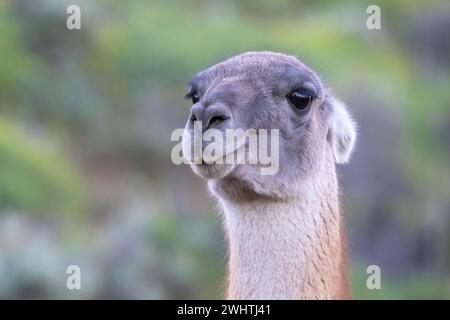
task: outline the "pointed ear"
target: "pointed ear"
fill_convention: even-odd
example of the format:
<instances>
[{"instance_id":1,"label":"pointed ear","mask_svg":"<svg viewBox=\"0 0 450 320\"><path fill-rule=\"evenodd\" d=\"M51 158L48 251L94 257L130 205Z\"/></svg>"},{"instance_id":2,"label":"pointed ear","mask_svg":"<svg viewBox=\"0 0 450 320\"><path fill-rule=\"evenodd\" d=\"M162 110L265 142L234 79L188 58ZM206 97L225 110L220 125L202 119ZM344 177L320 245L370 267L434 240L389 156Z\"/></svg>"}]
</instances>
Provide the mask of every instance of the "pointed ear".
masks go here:
<instances>
[{"instance_id":1,"label":"pointed ear","mask_svg":"<svg viewBox=\"0 0 450 320\"><path fill-rule=\"evenodd\" d=\"M356 140L356 123L351 117L345 105L340 101L333 97L328 97L329 107L329 120L328 118L329 128L327 138L333 152L334 157L336 164L344 164L349 162Z\"/></svg>"}]
</instances>

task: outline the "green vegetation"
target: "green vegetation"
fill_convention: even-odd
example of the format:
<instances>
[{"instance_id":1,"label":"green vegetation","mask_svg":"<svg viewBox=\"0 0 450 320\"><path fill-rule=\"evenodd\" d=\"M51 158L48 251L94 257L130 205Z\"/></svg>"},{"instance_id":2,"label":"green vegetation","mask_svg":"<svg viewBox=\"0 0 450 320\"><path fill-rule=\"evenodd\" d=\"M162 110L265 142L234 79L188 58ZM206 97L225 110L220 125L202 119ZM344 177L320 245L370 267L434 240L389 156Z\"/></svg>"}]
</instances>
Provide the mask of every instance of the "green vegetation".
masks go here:
<instances>
[{"instance_id":1,"label":"green vegetation","mask_svg":"<svg viewBox=\"0 0 450 320\"><path fill-rule=\"evenodd\" d=\"M352 247L354 296L361 299L450 298L450 143L450 69L448 48L450 7L442 1L380 1L383 30L369 31L365 24L367 2L341 1L332 4L328 1L149 1L79 1L82 8L82 31L69 31L65 27L67 1L4 1L0 3L0 240L0 297L127 298L219 298L225 259L220 223L212 204L206 201L204 186L184 168L170 164L170 132L183 126L190 105L183 98L186 83L195 72L227 57L249 50L273 50L293 54L312 66L350 107L360 125L360 142L353 162L343 169L343 188ZM64 269L70 263L79 263L87 278L85 291L78 293L65 291ZM365 260L382 268L382 290L368 290L365 286L365 265ZM41 255L46 262L33 263Z\"/></svg>"}]
</instances>

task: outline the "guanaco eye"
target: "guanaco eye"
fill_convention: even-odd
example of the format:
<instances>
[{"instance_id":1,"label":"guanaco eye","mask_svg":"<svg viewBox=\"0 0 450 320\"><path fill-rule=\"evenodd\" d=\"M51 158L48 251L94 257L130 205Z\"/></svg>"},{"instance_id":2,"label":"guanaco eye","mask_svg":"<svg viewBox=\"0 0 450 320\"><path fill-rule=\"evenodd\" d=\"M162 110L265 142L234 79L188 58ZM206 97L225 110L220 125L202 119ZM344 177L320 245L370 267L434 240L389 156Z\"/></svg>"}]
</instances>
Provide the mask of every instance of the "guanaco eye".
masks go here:
<instances>
[{"instance_id":1,"label":"guanaco eye","mask_svg":"<svg viewBox=\"0 0 450 320\"><path fill-rule=\"evenodd\" d=\"M192 103L194 104L197 103L200 99L198 93L194 92L191 94Z\"/></svg>"},{"instance_id":2,"label":"guanaco eye","mask_svg":"<svg viewBox=\"0 0 450 320\"><path fill-rule=\"evenodd\" d=\"M310 106L313 99L313 97L311 93L304 89L298 89L294 91L293 91L288 95L288 99L295 108L301 111L306 111L309 107Z\"/></svg>"}]
</instances>

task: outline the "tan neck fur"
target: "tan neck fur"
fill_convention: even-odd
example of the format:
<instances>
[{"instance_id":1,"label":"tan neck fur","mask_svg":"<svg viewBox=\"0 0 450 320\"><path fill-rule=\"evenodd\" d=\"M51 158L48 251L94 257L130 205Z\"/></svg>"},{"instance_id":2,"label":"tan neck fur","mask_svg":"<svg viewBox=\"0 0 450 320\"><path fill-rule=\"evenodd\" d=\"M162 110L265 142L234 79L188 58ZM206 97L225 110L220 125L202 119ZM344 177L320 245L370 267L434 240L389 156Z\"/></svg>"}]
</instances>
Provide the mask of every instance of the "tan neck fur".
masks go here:
<instances>
[{"instance_id":1,"label":"tan neck fur","mask_svg":"<svg viewBox=\"0 0 450 320\"><path fill-rule=\"evenodd\" d=\"M303 196L284 201L257 201L250 203L237 203L221 200L225 215L225 225L229 243L228 282L227 298L232 299L344 299L349 297L349 291L346 270L345 234L339 208L336 176L334 174L320 184L316 183L305 188Z\"/></svg>"}]
</instances>

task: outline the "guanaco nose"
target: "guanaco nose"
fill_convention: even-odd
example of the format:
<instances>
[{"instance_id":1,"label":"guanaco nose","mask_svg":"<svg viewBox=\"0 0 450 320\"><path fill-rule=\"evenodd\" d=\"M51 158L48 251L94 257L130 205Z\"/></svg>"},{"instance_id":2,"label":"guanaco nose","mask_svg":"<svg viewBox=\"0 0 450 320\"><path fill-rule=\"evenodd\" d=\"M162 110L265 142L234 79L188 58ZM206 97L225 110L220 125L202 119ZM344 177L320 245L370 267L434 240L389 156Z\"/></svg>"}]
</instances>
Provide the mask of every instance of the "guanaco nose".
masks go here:
<instances>
[{"instance_id":1,"label":"guanaco nose","mask_svg":"<svg viewBox=\"0 0 450 320\"><path fill-rule=\"evenodd\" d=\"M225 123L232 121L232 117L231 112L227 106L222 103L218 103L210 105L206 107L202 104L198 103L191 108L190 123L193 127L195 121L201 121L202 125L202 130L203 132L208 129L221 129Z\"/></svg>"}]
</instances>

